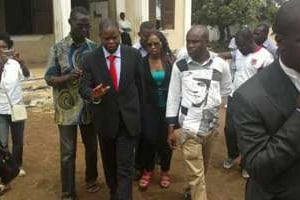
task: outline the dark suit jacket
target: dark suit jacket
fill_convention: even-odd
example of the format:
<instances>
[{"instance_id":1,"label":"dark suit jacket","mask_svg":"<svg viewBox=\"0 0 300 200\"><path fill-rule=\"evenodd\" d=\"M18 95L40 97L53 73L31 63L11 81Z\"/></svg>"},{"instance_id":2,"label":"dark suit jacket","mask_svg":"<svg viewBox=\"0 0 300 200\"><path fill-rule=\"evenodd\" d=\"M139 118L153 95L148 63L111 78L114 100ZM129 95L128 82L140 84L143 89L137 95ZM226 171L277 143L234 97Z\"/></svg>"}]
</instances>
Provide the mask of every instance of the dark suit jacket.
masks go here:
<instances>
[{"instance_id":1,"label":"dark suit jacket","mask_svg":"<svg viewBox=\"0 0 300 200\"><path fill-rule=\"evenodd\" d=\"M83 75L80 82L79 92L83 98L91 100L92 94L92 89L101 83L110 86L109 92L103 96L100 104L91 103L90 106L93 121L95 125L96 131L105 137L113 137L111 138L117 137L120 120L123 120L131 136L136 136L141 130L140 103L143 99L143 79L142 81L143 74L141 66L141 55L137 50L131 47L121 45L121 70L119 82L118 92L115 91L113 85L111 77L107 66L106 61L102 47L100 47L87 55L86 56L83 62Z\"/></svg>"},{"instance_id":2,"label":"dark suit jacket","mask_svg":"<svg viewBox=\"0 0 300 200\"><path fill-rule=\"evenodd\" d=\"M249 80L244 84L234 93L233 100L233 116L237 132L239 145L242 156L245 162L245 166L251 177L247 184L246 191L246 200L300 200L300 112L296 110L296 99L299 93L289 78L283 71L277 60L274 63L264 69Z\"/></svg>"}]
</instances>

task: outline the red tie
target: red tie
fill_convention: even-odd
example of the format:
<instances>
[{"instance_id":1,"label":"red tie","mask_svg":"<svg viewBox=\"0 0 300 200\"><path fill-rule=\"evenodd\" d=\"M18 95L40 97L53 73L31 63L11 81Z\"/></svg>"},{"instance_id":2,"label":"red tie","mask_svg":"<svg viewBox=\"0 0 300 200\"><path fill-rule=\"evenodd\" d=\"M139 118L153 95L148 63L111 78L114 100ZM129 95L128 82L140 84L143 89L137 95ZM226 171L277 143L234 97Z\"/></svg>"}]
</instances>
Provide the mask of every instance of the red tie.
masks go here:
<instances>
[{"instance_id":1,"label":"red tie","mask_svg":"<svg viewBox=\"0 0 300 200\"><path fill-rule=\"evenodd\" d=\"M109 71L113 82L114 88L117 92L118 88L118 80L116 68L115 63L115 58L117 58L113 55L109 55L111 56L108 56L108 59L110 63Z\"/></svg>"}]
</instances>

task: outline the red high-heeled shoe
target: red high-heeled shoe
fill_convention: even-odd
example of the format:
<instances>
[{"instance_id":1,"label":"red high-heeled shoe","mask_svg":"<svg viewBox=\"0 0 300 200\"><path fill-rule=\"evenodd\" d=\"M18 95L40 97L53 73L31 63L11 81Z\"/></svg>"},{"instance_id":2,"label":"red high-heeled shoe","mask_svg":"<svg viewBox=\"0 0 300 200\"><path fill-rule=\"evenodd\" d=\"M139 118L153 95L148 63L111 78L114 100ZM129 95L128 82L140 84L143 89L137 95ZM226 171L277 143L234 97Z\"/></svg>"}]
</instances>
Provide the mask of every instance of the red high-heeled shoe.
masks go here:
<instances>
[{"instance_id":1,"label":"red high-heeled shoe","mask_svg":"<svg viewBox=\"0 0 300 200\"><path fill-rule=\"evenodd\" d=\"M171 178L168 172L166 171L161 171L161 175L160 186L163 188L168 188L170 186L171 182Z\"/></svg>"},{"instance_id":2,"label":"red high-heeled shoe","mask_svg":"<svg viewBox=\"0 0 300 200\"><path fill-rule=\"evenodd\" d=\"M147 189L149 185L153 175L153 172L152 171L148 172L149 171L144 171L144 172L139 182L139 185L140 189Z\"/></svg>"}]
</instances>

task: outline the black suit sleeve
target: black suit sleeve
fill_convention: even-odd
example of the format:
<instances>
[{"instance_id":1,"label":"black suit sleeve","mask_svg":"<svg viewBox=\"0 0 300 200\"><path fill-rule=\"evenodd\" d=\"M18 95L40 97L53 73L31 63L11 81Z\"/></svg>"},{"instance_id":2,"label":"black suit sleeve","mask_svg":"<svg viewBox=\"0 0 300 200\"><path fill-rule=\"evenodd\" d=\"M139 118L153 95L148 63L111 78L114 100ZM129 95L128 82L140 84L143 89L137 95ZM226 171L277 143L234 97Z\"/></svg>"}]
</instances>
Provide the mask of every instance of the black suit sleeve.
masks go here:
<instances>
[{"instance_id":1,"label":"black suit sleeve","mask_svg":"<svg viewBox=\"0 0 300 200\"><path fill-rule=\"evenodd\" d=\"M135 76L135 83L137 87L139 94L139 99L141 106L142 108L144 103L145 101L145 85L144 76L145 72L142 60L141 54L138 52L137 51L136 58Z\"/></svg>"},{"instance_id":2,"label":"black suit sleeve","mask_svg":"<svg viewBox=\"0 0 300 200\"><path fill-rule=\"evenodd\" d=\"M233 117L238 137L238 141L243 161L245 161L245 166L252 178L257 182L265 186L269 185L272 181L276 181L275 179L280 177L280 175L293 166L300 158L300 112L295 110L277 131L273 133L268 131L266 127L266 121L260 111L254 103L240 93L235 93L233 100Z\"/></svg>"},{"instance_id":3,"label":"black suit sleeve","mask_svg":"<svg viewBox=\"0 0 300 200\"><path fill-rule=\"evenodd\" d=\"M83 62L82 66L83 73L80 79L79 92L82 98L86 99L87 100L92 100L92 90L93 86L92 81L92 72L91 72L89 63L91 58L92 57L88 55L83 58Z\"/></svg>"}]
</instances>

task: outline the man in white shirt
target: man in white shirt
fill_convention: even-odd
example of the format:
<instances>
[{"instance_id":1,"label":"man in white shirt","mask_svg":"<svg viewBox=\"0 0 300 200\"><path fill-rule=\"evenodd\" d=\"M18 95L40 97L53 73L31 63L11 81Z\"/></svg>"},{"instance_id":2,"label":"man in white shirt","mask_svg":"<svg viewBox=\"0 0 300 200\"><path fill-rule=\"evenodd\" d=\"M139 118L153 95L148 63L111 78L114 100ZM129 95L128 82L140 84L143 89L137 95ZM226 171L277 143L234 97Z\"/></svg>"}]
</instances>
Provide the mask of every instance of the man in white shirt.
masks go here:
<instances>
[{"instance_id":1,"label":"man in white shirt","mask_svg":"<svg viewBox=\"0 0 300 200\"><path fill-rule=\"evenodd\" d=\"M130 36L131 28L132 30L131 25L131 23L125 18L125 14L126 13L122 12L120 14L120 20L118 22L119 27L121 34L121 38L122 44L132 46L132 41Z\"/></svg>"},{"instance_id":2,"label":"man in white shirt","mask_svg":"<svg viewBox=\"0 0 300 200\"><path fill-rule=\"evenodd\" d=\"M186 44L188 56L176 62L173 67L169 89L167 102L166 119L169 125L168 142L172 148L177 148L177 136L175 135L174 128L178 123L182 129L180 136L181 145L187 172L187 177L189 186L184 199L201 200L207 200L206 192L205 173L207 169L213 142L217 134L217 130L219 118L219 111L221 103L221 97L231 94L231 77L228 63L219 57L216 56L207 50L207 45L209 41L209 33L207 27L200 25L194 25L188 32L186 38Z\"/></svg>"},{"instance_id":3,"label":"man in white shirt","mask_svg":"<svg viewBox=\"0 0 300 200\"><path fill-rule=\"evenodd\" d=\"M253 31L253 36L255 41L257 45L262 46L265 48L273 55L274 59L278 57L277 54L277 46L273 41L268 38L269 34L269 26L266 24L262 23L258 25L257 25Z\"/></svg>"},{"instance_id":4,"label":"man in white shirt","mask_svg":"<svg viewBox=\"0 0 300 200\"><path fill-rule=\"evenodd\" d=\"M260 70L264 67L272 63L274 59L273 58L272 54L269 52L264 48L260 46L255 43L254 38L250 30L246 28L244 28L239 31L236 35L236 41L237 47L240 53L239 57L240 58L236 60L236 67L235 78L233 82L234 90L235 90L242 84Z\"/></svg>"},{"instance_id":5,"label":"man in white shirt","mask_svg":"<svg viewBox=\"0 0 300 200\"><path fill-rule=\"evenodd\" d=\"M269 34L269 27L267 24L261 23L254 28L253 32L253 36L256 44L262 47L263 47L272 54L273 58L276 59L278 58L277 53L277 46L272 40L268 38ZM231 63L230 66L232 74L232 78L234 79L237 68L236 64L240 59L244 59L242 54L238 49L236 44L235 37L233 37L230 41L228 47L230 50L230 52L224 52L217 54L221 57L225 59L231 59Z\"/></svg>"}]
</instances>

